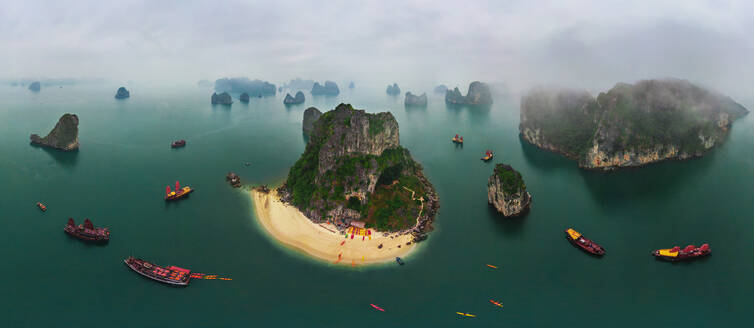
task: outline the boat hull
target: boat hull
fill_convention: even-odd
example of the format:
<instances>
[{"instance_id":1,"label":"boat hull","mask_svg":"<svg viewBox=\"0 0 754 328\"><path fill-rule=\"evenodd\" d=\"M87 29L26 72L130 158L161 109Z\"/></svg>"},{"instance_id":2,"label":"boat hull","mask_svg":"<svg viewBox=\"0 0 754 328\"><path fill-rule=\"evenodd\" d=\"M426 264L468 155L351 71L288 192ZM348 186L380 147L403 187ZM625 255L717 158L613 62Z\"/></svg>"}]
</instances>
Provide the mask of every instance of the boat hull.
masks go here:
<instances>
[{"instance_id":1,"label":"boat hull","mask_svg":"<svg viewBox=\"0 0 754 328\"><path fill-rule=\"evenodd\" d=\"M575 247L591 255L598 257L602 257L605 253L604 248L592 241L582 236L581 237L590 243L599 247L599 249L595 248L587 247L578 242L576 239L571 238L566 230L566 234L565 238Z\"/></svg>"},{"instance_id":2,"label":"boat hull","mask_svg":"<svg viewBox=\"0 0 754 328\"><path fill-rule=\"evenodd\" d=\"M711 255L711 252L707 252L697 255L681 257L675 257L665 256L657 254L656 250L652 255L654 256L656 260L664 261L669 262L675 262L692 261L707 257L707 256Z\"/></svg>"},{"instance_id":3,"label":"boat hull","mask_svg":"<svg viewBox=\"0 0 754 328\"><path fill-rule=\"evenodd\" d=\"M188 279L184 281L173 281L165 279L161 279L147 274L141 271L137 265L130 263L126 258L123 263L133 271L144 277L154 281L173 286L182 287L188 286L190 279L190 273Z\"/></svg>"}]
</instances>

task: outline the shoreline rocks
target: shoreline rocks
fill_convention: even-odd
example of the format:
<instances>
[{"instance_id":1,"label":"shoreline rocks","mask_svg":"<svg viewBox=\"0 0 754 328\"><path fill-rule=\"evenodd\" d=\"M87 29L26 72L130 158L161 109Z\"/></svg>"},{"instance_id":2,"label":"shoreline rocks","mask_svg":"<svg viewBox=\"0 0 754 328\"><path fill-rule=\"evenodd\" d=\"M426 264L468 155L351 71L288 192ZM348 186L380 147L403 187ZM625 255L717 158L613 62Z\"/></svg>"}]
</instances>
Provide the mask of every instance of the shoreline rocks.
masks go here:
<instances>
[{"instance_id":1,"label":"shoreline rocks","mask_svg":"<svg viewBox=\"0 0 754 328\"><path fill-rule=\"evenodd\" d=\"M236 188L240 188L242 186L240 177L236 174L233 172L229 172L226 176L226 181L228 181L232 187Z\"/></svg>"},{"instance_id":2,"label":"shoreline rocks","mask_svg":"<svg viewBox=\"0 0 754 328\"><path fill-rule=\"evenodd\" d=\"M426 93L423 93L419 96L415 95L410 92L407 92L405 96L404 105L408 107L427 107L427 97Z\"/></svg>"},{"instance_id":3,"label":"shoreline rocks","mask_svg":"<svg viewBox=\"0 0 754 328\"><path fill-rule=\"evenodd\" d=\"M130 97L130 92L124 87L120 87L117 91L115 97L117 99L125 99Z\"/></svg>"},{"instance_id":4,"label":"shoreline rocks","mask_svg":"<svg viewBox=\"0 0 754 328\"><path fill-rule=\"evenodd\" d=\"M308 135L312 133L314 122L319 119L322 114L323 113L314 107L309 107L304 111L302 129L305 134Z\"/></svg>"},{"instance_id":5,"label":"shoreline rocks","mask_svg":"<svg viewBox=\"0 0 754 328\"><path fill-rule=\"evenodd\" d=\"M490 88L487 84L478 81L474 81L469 86L468 92L466 96L463 96L457 86L452 90L447 90L445 99L447 104L455 105L478 106L489 106L493 104Z\"/></svg>"},{"instance_id":6,"label":"shoreline rocks","mask_svg":"<svg viewBox=\"0 0 754 328\"><path fill-rule=\"evenodd\" d=\"M283 102L285 105L300 104L305 102L305 96L303 92L302 91L298 91L295 96L296 97L293 97L288 93L285 98Z\"/></svg>"},{"instance_id":7,"label":"shoreline rocks","mask_svg":"<svg viewBox=\"0 0 754 328\"><path fill-rule=\"evenodd\" d=\"M231 105L233 102L231 96L226 92L224 92L220 94L214 93L213 94L211 98L211 103L214 105L218 104L221 105Z\"/></svg>"},{"instance_id":8,"label":"shoreline rocks","mask_svg":"<svg viewBox=\"0 0 754 328\"><path fill-rule=\"evenodd\" d=\"M510 166L505 164L496 164L493 173L488 180L488 203L492 206L505 217L518 217L528 212L532 200L531 196L526 190L526 186L519 172L515 170Z\"/></svg>"},{"instance_id":9,"label":"shoreline rocks","mask_svg":"<svg viewBox=\"0 0 754 328\"><path fill-rule=\"evenodd\" d=\"M67 113L62 116L49 134L43 138L36 134L31 134L30 138L31 144L46 147L67 151L73 151L79 149L78 128L79 120L77 115Z\"/></svg>"}]
</instances>

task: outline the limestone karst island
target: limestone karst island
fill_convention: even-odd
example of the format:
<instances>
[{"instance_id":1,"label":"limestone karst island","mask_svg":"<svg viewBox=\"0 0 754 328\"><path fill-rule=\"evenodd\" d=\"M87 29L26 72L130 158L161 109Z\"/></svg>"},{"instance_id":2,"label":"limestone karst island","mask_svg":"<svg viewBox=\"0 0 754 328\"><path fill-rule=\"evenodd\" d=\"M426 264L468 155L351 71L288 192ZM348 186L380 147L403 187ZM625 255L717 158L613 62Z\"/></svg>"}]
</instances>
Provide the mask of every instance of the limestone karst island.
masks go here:
<instances>
[{"instance_id":1,"label":"limestone karst island","mask_svg":"<svg viewBox=\"0 0 754 328\"><path fill-rule=\"evenodd\" d=\"M735 328L752 326L754 269L749 252L754 241L754 114L754 0L712 0L430 1L420 0L322 1L176 1L0 0L0 221L5 229L1 239L0 328L204 327L529 328Z\"/></svg>"}]
</instances>

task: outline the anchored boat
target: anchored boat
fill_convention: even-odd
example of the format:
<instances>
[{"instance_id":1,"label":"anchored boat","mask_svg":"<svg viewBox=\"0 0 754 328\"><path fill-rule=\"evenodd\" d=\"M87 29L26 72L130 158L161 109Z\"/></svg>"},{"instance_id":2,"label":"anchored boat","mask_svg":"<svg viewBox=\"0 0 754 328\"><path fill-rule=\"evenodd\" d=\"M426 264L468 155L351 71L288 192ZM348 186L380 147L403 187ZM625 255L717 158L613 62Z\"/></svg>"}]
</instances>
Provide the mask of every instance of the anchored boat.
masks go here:
<instances>
[{"instance_id":1,"label":"anchored boat","mask_svg":"<svg viewBox=\"0 0 754 328\"><path fill-rule=\"evenodd\" d=\"M457 144L463 144L463 137L456 134L455 137L452 138L452 142L456 143Z\"/></svg>"},{"instance_id":2,"label":"anchored boat","mask_svg":"<svg viewBox=\"0 0 754 328\"><path fill-rule=\"evenodd\" d=\"M163 283L179 286L187 286L191 279L191 270L186 269L175 266L162 267L141 259L135 258L130 256L123 261L129 268L143 276Z\"/></svg>"},{"instance_id":3,"label":"anchored boat","mask_svg":"<svg viewBox=\"0 0 754 328\"><path fill-rule=\"evenodd\" d=\"M182 139L180 140L175 141L171 144L171 148L177 148L184 147L186 145L186 141Z\"/></svg>"},{"instance_id":4,"label":"anchored boat","mask_svg":"<svg viewBox=\"0 0 754 328\"><path fill-rule=\"evenodd\" d=\"M187 186L180 188L180 184L177 180L175 186L175 191L171 191L170 186L166 186L166 194L164 198L167 201L177 200L185 197L190 193L194 191L191 187Z\"/></svg>"},{"instance_id":5,"label":"anchored boat","mask_svg":"<svg viewBox=\"0 0 754 328\"><path fill-rule=\"evenodd\" d=\"M605 254L605 251L603 247L590 240L586 238L578 232L571 228L565 230L566 237L570 243L579 248L589 253L594 255L601 256Z\"/></svg>"},{"instance_id":6,"label":"anchored boat","mask_svg":"<svg viewBox=\"0 0 754 328\"><path fill-rule=\"evenodd\" d=\"M36 205L41 211L45 212L47 209L47 207L43 204L41 202L37 202Z\"/></svg>"},{"instance_id":7,"label":"anchored boat","mask_svg":"<svg viewBox=\"0 0 754 328\"><path fill-rule=\"evenodd\" d=\"M487 162L491 160L494 156L492 151L488 150L485 152L485 156L481 158L481 160Z\"/></svg>"},{"instance_id":8,"label":"anchored boat","mask_svg":"<svg viewBox=\"0 0 754 328\"><path fill-rule=\"evenodd\" d=\"M656 258L668 261L677 261L690 260L709 255L711 254L711 250L708 244L704 243L701 247L697 247L693 245L689 245L682 249L680 247L676 246L670 249L659 249L654 251L653 254Z\"/></svg>"},{"instance_id":9,"label":"anchored boat","mask_svg":"<svg viewBox=\"0 0 754 328\"><path fill-rule=\"evenodd\" d=\"M85 219L84 224L76 225L74 220L70 217L67 224L64 228L64 231L70 235L81 240L93 242L108 242L109 240L110 232L108 228L95 228L92 223L89 219Z\"/></svg>"},{"instance_id":10,"label":"anchored boat","mask_svg":"<svg viewBox=\"0 0 754 328\"><path fill-rule=\"evenodd\" d=\"M404 265L405 264L403 260L399 257L397 257L395 258L396 262L400 265Z\"/></svg>"}]
</instances>

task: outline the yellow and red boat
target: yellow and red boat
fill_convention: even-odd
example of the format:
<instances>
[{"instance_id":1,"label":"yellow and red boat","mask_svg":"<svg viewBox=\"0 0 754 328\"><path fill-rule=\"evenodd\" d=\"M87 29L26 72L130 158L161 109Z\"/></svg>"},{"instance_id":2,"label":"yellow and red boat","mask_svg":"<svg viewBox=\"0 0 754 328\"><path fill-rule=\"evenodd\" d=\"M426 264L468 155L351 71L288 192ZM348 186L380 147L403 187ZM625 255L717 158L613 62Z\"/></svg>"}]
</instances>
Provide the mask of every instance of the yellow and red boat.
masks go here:
<instances>
[{"instance_id":1,"label":"yellow and red boat","mask_svg":"<svg viewBox=\"0 0 754 328\"><path fill-rule=\"evenodd\" d=\"M565 229L566 238L570 243L579 248L592 255L601 256L605 254L605 250L603 247L589 239L585 238L582 234L571 228Z\"/></svg>"},{"instance_id":2,"label":"yellow and red boat","mask_svg":"<svg viewBox=\"0 0 754 328\"><path fill-rule=\"evenodd\" d=\"M476 317L476 315L468 313L456 312L458 315L468 317Z\"/></svg>"},{"instance_id":3,"label":"yellow and red boat","mask_svg":"<svg viewBox=\"0 0 754 328\"><path fill-rule=\"evenodd\" d=\"M177 200L185 197L190 193L194 191L191 187L187 186L181 188L179 182L177 181L176 180L175 191L171 191L170 186L166 186L166 194L164 198L166 202L167 201Z\"/></svg>"},{"instance_id":4,"label":"yellow and red boat","mask_svg":"<svg viewBox=\"0 0 754 328\"><path fill-rule=\"evenodd\" d=\"M47 207L43 204L41 202L37 202L36 205L41 211L45 212L47 209Z\"/></svg>"},{"instance_id":5,"label":"yellow and red boat","mask_svg":"<svg viewBox=\"0 0 754 328\"><path fill-rule=\"evenodd\" d=\"M708 244L704 243L701 247L697 247L693 245L689 245L682 249L680 247L676 246L670 249L659 249L654 251L653 255L658 259L669 261L675 261L690 260L709 255L711 254L711 250Z\"/></svg>"},{"instance_id":6,"label":"yellow and red boat","mask_svg":"<svg viewBox=\"0 0 754 328\"><path fill-rule=\"evenodd\" d=\"M452 142L456 143L457 144L463 144L463 137L456 134L455 137L452 138Z\"/></svg>"},{"instance_id":7,"label":"yellow and red boat","mask_svg":"<svg viewBox=\"0 0 754 328\"><path fill-rule=\"evenodd\" d=\"M503 307L502 303L500 303L491 299L489 301L493 304L497 306L502 308Z\"/></svg>"},{"instance_id":8,"label":"yellow and red boat","mask_svg":"<svg viewBox=\"0 0 754 328\"><path fill-rule=\"evenodd\" d=\"M481 158L481 160L486 162L491 160L494 156L492 151L488 150L485 152L485 156Z\"/></svg>"}]
</instances>

